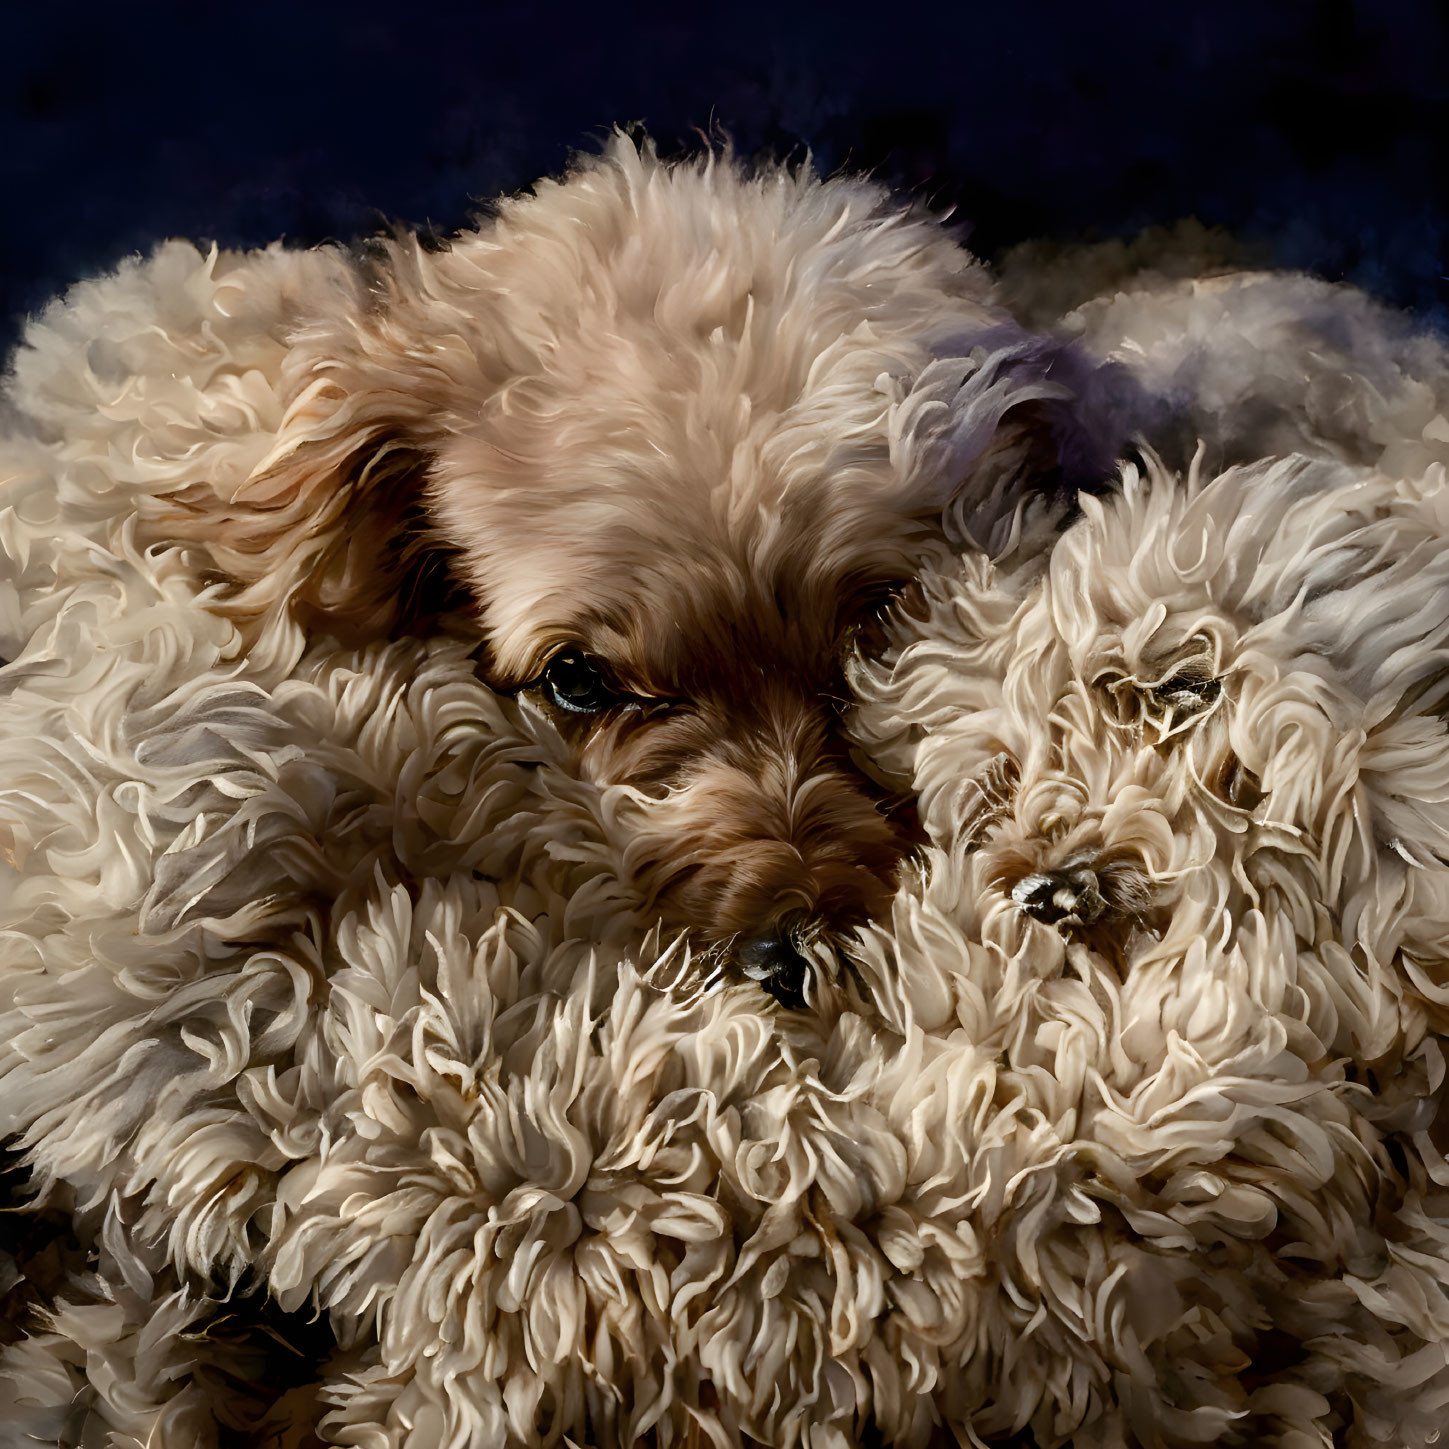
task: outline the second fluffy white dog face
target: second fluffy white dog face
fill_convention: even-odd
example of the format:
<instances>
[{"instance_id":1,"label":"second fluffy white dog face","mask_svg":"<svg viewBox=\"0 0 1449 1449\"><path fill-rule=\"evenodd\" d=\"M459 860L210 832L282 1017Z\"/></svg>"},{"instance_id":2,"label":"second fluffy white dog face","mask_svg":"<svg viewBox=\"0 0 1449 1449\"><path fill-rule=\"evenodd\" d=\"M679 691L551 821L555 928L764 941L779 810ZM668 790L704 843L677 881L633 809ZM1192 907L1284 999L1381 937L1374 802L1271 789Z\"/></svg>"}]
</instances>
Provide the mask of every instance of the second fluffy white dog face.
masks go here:
<instances>
[{"instance_id":1,"label":"second fluffy white dog face","mask_svg":"<svg viewBox=\"0 0 1449 1449\"><path fill-rule=\"evenodd\" d=\"M1191 954L1245 932L1286 930L1291 947L1423 960L1432 951L1449 850L1449 753L1439 709L1449 688L1449 576L1442 472L1412 486L1342 468L1290 460L1231 471L1208 482L1129 472L1120 498L1082 501L1083 514L1041 565L1033 548L967 564L966 577L933 589L932 611L896 656L892 674L865 678L863 689L894 701L893 728L875 742L898 769L913 755L924 825L935 847L964 863L974 888L951 909L964 929L990 945L997 985L1053 978L1065 969L1112 977L1135 1002L1133 1018L1149 1022L1154 1058L1168 1028L1202 1039L1207 1020L1197 987L1180 969ZM1305 1021L1325 1051L1348 1047L1330 1005L1306 1003Z\"/></svg>"}]
</instances>

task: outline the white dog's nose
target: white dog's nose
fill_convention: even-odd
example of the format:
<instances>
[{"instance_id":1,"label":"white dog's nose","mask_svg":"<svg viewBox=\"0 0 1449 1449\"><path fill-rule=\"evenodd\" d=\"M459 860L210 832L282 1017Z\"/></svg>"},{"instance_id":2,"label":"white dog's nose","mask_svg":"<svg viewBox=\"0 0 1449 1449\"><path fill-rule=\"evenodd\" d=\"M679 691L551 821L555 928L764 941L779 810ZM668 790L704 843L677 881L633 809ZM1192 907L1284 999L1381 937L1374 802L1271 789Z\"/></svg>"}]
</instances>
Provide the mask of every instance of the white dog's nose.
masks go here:
<instances>
[{"instance_id":1,"label":"white dog's nose","mask_svg":"<svg viewBox=\"0 0 1449 1449\"><path fill-rule=\"evenodd\" d=\"M1045 924L1090 924L1102 915L1105 905L1096 873L1090 868L1080 866L1026 876L1012 888L1011 898L1023 911Z\"/></svg>"}]
</instances>

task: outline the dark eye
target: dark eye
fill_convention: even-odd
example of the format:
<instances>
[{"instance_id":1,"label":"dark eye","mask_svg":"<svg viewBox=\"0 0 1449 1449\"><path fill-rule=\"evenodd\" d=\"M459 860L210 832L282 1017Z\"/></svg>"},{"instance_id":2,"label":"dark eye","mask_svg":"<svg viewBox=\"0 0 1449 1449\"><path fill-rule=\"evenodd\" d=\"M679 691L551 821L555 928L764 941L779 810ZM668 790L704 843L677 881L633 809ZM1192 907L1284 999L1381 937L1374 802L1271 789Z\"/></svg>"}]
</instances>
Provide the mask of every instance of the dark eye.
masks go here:
<instances>
[{"instance_id":1,"label":"dark eye","mask_svg":"<svg viewBox=\"0 0 1449 1449\"><path fill-rule=\"evenodd\" d=\"M1163 741L1189 729L1216 704L1222 694L1222 683L1216 672L1215 656L1204 652L1181 661L1165 676L1152 683L1137 674L1114 669L1098 674L1093 683L1105 690L1112 702L1108 717L1116 724L1127 727L1149 724Z\"/></svg>"},{"instance_id":2,"label":"dark eye","mask_svg":"<svg viewBox=\"0 0 1449 1449\"><path fill-rule=\"evenodd\" d=\"M1149 693L1156 705L1181 713L1193 713L1208 708L1221 694L1221 682L1211 675L1190 670L1183 670L1152 687Z\"/></svg>"},{"instance_id":3,"label":"dark eye","mask_svg":"<svg viewBox=\"0 0 1449 1449\"><path fill-rule=\"evenodd\" d=\"M611 688L598 666L579 650L566 647L552 657L540 678L540 686L550 702L567 711L584 714L594 714L633 703L632 698Z\"/></svg>"}]
</instances>

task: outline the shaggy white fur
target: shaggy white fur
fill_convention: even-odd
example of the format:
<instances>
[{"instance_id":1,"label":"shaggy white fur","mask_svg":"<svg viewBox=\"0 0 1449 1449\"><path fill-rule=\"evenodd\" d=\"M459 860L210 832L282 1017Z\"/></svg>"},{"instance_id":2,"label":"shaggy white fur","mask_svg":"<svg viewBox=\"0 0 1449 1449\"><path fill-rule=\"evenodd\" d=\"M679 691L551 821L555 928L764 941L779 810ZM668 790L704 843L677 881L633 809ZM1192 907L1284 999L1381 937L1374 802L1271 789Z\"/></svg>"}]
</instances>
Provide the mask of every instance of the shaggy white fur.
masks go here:
<instances>
[{"instance_id":1,"label":"shaggy white fur","mask_svg":"<svg viewBox=\"0 0 1449 1449\"><path fill-rule=\"evenodd\" d=\"M787 1013L749 984L703 986L678 950L630 936L611 824L622 798L572 778L555 726L528 697L497 697L477 679L468 628L348 650L272 609L244 644L186 551L136 546L146 502L205 477L222 489L250 474L279 425L284 329L299 290L335 283L329 254L203 255L179 243L75 293L33 326L10 392L17 421L0 457L0 872L0 1120L93 1257L0 1360L0 1442L156 1446L224 1443L407 1446L931 1443L1397 1445L1433 1442L1449 1410L1449 1142L1444 1109L1449 942L1449 548L1444 358L1353 295L1300 281L1250 278L1107 298L1068 325L1171 399L1164 444L1221 410L1213 379L1282 371L1274 405L1311 454L1184 478L1149 460L1071 522L1047 504L953 519L964 557L926 578L926 608L900 617L885 660L857 665L858 736L881 770L914 783L931 843L881 922L821 972L810 1008ZM276 1346L319 1313L330 1332L301 1359ZM1313 409L1348 357L1351 412ZM1325 361L1311 319L1341 318L1343 346ZM1278 316L1277 350L1261 355L1253 317ZM1037 917L1039 881L1056 882L1052 920Z\"/></svg>"}]
</instances>

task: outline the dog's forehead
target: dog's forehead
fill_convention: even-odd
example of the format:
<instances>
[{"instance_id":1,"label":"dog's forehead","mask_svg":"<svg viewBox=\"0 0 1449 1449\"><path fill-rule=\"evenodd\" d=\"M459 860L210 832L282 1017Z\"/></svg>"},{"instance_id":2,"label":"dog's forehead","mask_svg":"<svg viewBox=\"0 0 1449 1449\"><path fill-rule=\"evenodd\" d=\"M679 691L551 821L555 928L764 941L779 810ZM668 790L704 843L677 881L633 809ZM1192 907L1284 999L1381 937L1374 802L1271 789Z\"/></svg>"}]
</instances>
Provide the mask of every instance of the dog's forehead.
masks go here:
<instances>
[{"instance_id":1,"label":"dog's forehead","mask_svg":"<svg viewBox=\"0 0 1449 1449\"><path fill-rule=\"evenodd\" d=\"M495 587L485 597L482 618L499 678L518 684L535 677L548 657L563 644L578 645L607 665L620 685L647 694L701 698L717 690L735 692L758 674L786 674L813 688L836 675L849 626L864 612L867 589L852 579L825 577L805 566L788 574L723 550L662 550L621 529L611 544L596 535L587 558L575 547L569 559L547 549L515 556L508 578L497 570Z\"/></svg>"},{"instance_id":2,"label":"dog's forehead","mask_svg":"<svg viewBox=\"0 0 1449 1449\"><path fill-rule=\"evenodd\" d=\"M894 473L890 411L943 338L982 323L984 287L970 264L934 222L900 213L870 184L823 183L773 172L757 183L736 172L602 167L505 207L497 225L441 263L478 360L477 387L444 389L430 479L432 511L478 598L496 663L507 678L524 679L562 642L607 643L623 669L674 679L688 673L692 655L754 654L802 664L805 648L832 657L841 619L862 587L910 571L923 530Z\"/></svg>"},{"instance_id":3,"label":"dog's forehead","mask_svg":"<svg viewBox=\"0 0 1449 1449\"><path fill-rule=\"evenodd\" d=\"M934 222L891 205L881 189L855 180L820 181L775 171L753 181L733 169L606 166L581 173L505 207L497 222L436 260L426 323L463 341L475 361L477 387L444 388L444 426L523 464L543 464L555 488L612 458L624 471L647 475L656 455L670 468L726 475L776 435L775 452L809 452L826 438L883 444L888 397L875 385L883 375L899 380L921 370L946 339L981 329L988 316L982 272Z\"/></svg>"},{"instance_id":4,"label":"dog's forehead","mask_svg":"<svg viewBox=\"0 0 1449 1449\"><path fill-rule=\"evenodd\" d=\"M1431 647L1449 636L1449 593L1438 581L1449 577L1443 520L1435 510L1442 485L1436 478L1414 484L1344 465L1290 458L1230 469L1210 479L1178 479L1155 467L1128 477L1121 494L1110 500L1085 499L1082 518L1057 540L1033 615L1022 615L1021 648L1030 653L1033 635L1049 635L1078 674L1090 674L1106 664L1138 670L1166 667L1190 655L1209 655L1219 669L1250 658L1254 669L1332 671L1336 687L1365 699L1395 688L1393 672L1427 677L1436 668Z\"/></svg>"},{"instance_id":5,"label":"dog's forehead","mask_svg":"<svg viewBox=\"0 0 1449 1449\"><path fill-rule=\"evenodd\" d=\"M1317 494L1304 487L1302 472L1291 460L1271 467L1230 470L1207 481L1178 479L1153 464L1140 474L1129 469L1122 492L1109 500L1082 499L1082 517L1062 538L1051 556L1045 587L1053 625L1074 654L1100 646L1106 637L1129 654L1142 653L1223 619L1246 629L1266 612L1279 610L1304 587L1304 544L1322 548L1348 529L1342 510L1329 502L1333 481L1321 478Z\"/></svg>"},{"instance_id":6,"label":"dog's forehead","mask_svg":"<svg viewBox=\"0 0 1449 1449\"><path fill-rule=\"evenodd\" d=\"M728 427L690 429L691 411L625 428L586 418L495 445L459 438L438 458L435 510L449 538L461 548L460 567L475 590L498 662L516 677L538 664L540 653L563 642L584 642L585 624L639 641L632 653L640 670L671 677L686 671L687 660L643 659L646 641L658 656L742 638L765 631L750 647L787 655L803 643L825 648L868 591L912 574L928 524L896 501L885 425L871 402L855 418L840 404L833 427L820 418L746 416Z\"/></svg>"}]
</instances>

